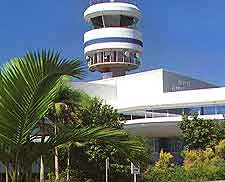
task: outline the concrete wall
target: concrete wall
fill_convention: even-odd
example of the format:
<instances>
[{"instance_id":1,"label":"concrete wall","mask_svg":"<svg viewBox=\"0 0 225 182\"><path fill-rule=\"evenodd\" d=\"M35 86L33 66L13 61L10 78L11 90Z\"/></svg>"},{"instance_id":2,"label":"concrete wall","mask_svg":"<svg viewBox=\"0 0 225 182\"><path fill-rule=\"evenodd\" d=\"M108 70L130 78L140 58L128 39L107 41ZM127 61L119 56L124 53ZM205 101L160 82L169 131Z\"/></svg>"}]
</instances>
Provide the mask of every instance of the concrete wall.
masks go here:
<instances>
[{"instance_id":1,"label":"concrete wall","mask_svg":"<svg viewBox=\"0 0 225 182\"><path fill-rule=\"evenodd\" d=\"M212 84L184 76L178 74L165 71L159 69L157 70L149 71L125 76L101 80L85 83L74 83L75 88L81 89L92 96L96 96L102 98L109 104L117 108L120 112L129 111L141 110L148 109L152 109L173 108L180 107L197 106L215 104L225 104L225 88L211 88L216 86Z\"/></svg>"},{"instance_id":2,"label":"concrete wall","mask_svg":"<svg viewBox=\"0 0 225 182\"><path fill-rule=\"evenodd\" d=\"M79 83L75 82L74 84L73 82L73 87L79 90L83 91L89 95L93 97L98 97L104 100L109 104L113 105L114 106L117 100L117 93L116 86L114 82L111 82L111 84L101 83L87 83L81 82Z\"/></svg>"},{"instance_id":3,"label":"concrete wall","mask_svg":"<svg viewBox=\"0 0 225 182\"><path fill-rule=\"evenodd\" d=\"M161 70L156 70L148 72L140 73L123 77L117 79L117 97L118 103L117 107L122 107L123 103L131 104L134 103L138 102L143 99L150 98L155 95L157 95L163 92L163 70L159 69Z\"/></svg>"},{"instance_id":4,"label":"concrete wall","mask_svg":"<svg viewBox=\"0 0 225 182\"><path fill-rule=\"evenodd\" d=\"M101 98L105 100L107 103L112 105L117 108L120 107L120 104L125 103L135 103L144 97L151 97L155 95L162 94L163 92L163 70L161 69L157 69L159 70L156 70L140 73L113 78L84 83L73 83L74 88L79 89L92 96L96 96Z\"/></svg>"}]
</instances>

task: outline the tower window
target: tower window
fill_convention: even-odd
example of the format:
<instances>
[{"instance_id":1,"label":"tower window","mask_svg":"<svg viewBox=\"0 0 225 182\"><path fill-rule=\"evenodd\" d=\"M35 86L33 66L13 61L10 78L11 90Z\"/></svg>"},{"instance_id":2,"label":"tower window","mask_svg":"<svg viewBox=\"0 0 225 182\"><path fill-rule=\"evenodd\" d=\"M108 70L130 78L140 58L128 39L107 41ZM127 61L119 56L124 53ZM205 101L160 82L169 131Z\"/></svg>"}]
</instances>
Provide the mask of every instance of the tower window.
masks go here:
<instances>
[{"instance_id":1,"label":"tower window","mask_svg":"<svg viewBox=\"0 0 225 182\"><path fill-rule=\"evenodd\" d=\"M95 53L94 56L94 64L98 63L97 62L97 53Z\"/></svg>"},{"instance_id":2,"label":"tower window","mask_svg":"<svg viewBox=\"0 0 225 182\"><path fill-rule=\"evenodd\" d=\"M115 51L113 52L114 56L114 60L112 61L117 62L117 52Z\"/></svg>"},{"instance_id":3,"label":"tower window","mask_svg":"<svg viewBox=\"0 0 225 182\"><path fill-rule=\"evenodd\" d=\"M120 25L120 26L124 27L128 27L134 25L135 23L135 18L121 15L120 18L121 16Z\"/></svg>"},{"instance_id":4,"label":"tower window","mask_svg":"<svg viewBox=\"0 0 225 182\"><path fill-rule=\"evenodd\" d=\"M124 55L122 51L118 51L118 62L123 62L123 59Z\"/></svg>"},{"instance_id":5,"label":"tower window","mask_svg":"<svg viewBox=\"0 0 225 182\"><path fill-rule=\"evenodd\" d=\"M111 60L111 53L112 52L108 51L104 53L104 61L106 62L110 62Z\"/></svg>"},{"instance_id":6,"label":"tower window","mask_svg":"<svg viewBox=\"0 0 225 182\"><path fill-rule=\"evenodd\" d=\"M103 28L103 21L102 16L98 16L100 17L91 18L92 26L93 24L94 29Z\"/></svg>"},{"instance_id":7,"label":"tower window","mask_svg":"<svg viewBox=\"0 0 225 182\"><path fill-rule=\"evenodd\" d=\"M135 27L138 21L136 18L128 16L122 15L102 15L104 16L100 16L93 18L91 18L91 21L94 29L97 29L105 27L131 27L129 28Z\"/></svg>"}]
</instances>

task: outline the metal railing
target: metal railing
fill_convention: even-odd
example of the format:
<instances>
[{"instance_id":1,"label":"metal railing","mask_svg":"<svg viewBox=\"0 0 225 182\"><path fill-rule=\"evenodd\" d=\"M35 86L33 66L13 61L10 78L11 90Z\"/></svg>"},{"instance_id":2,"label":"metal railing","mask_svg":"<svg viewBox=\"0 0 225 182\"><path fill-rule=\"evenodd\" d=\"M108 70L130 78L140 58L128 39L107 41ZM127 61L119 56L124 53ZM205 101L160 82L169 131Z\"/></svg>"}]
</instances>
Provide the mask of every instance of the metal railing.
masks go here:
<instances>
[{"instance_id":1,"label":"metal railing","mask_svg":"<svg viewBox=\"0 0 225 182\"><path fill-rule=\"evenodd\" d=\"M137 1L135 0L90 0L89 3L90 7L92 5L103 3L116 2L118 2L127 3L135 5L137 5Z\"/></svg>"}]
</instances>

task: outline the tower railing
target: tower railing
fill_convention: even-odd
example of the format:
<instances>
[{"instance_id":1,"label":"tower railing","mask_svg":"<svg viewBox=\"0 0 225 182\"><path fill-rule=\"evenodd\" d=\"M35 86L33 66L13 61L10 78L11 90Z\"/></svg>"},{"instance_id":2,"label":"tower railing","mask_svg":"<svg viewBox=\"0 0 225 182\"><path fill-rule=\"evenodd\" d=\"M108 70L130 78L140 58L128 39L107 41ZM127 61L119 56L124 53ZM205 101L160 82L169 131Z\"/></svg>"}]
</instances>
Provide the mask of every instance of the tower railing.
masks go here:
<instances>
[{"instance_id":1,"label":"tower railing","mask_svg":"<svg viewBox=\"0 0 225 182\"><path fill-rule=\"evenodd\" d=\"M90 7L92 5L103 3L116 2L118 2L127 3L135 5L137 5L137 4L136 0L90 0L89 3Z\"/></svg>"}]
</instances>

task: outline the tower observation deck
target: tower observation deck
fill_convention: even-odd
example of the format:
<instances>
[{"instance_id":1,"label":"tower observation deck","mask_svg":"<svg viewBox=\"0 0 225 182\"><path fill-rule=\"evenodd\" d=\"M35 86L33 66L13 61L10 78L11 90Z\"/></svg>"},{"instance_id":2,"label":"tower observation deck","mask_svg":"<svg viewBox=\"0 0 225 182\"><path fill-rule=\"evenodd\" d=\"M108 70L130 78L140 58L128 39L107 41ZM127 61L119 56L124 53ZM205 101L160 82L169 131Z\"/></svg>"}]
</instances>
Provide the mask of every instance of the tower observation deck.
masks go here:
<instances>
[{"instance_id":1,"label":"tower observation deck","mask_svg":"<svg viewBox=\"0 0 225 182\"><path fill-rule=\"evenodd\" d=\"M89 6L84 13L84 17L87 22L91 24L92 27L90 31L86 32L84 35L84 52L90 71L98 71L103 74L103 78L110 77L115 77L125 75L129 71L138 68L141 63L142 52L143 46L142 34L138 30L138 23L141 18L141 14L140 10L137 6L135 0L91 0Z\"/></svg>"}]
</instances>

